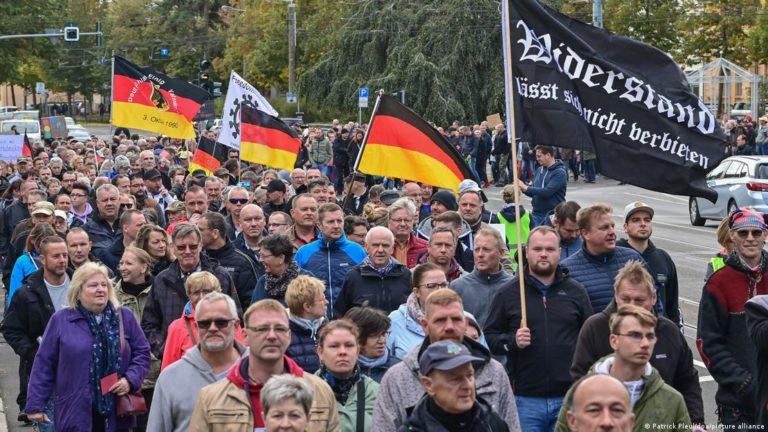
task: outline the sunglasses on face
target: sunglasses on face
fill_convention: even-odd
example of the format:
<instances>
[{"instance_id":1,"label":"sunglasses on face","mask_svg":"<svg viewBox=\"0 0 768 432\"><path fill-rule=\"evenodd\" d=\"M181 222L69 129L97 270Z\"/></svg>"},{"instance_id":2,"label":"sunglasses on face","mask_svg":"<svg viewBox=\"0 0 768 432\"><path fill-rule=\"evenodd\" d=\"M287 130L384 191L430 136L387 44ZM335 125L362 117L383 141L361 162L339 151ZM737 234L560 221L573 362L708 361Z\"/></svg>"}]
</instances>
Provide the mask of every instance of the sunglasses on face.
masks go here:
<instances>
[{"instance_id":1,"label":"sunglasses on face","mask_svg":"<svg viewBox=\"0 0 768 432\"><path fill-rule=\"evenodd\" d=\"M232 204L243 204L243 205L248 203L248 199L246 198L230 198L229 201Z\"/></svg>"},{"instance_id":2,"label":"sunglasses on face","mask_svg":"<svg viewBox=\"0 0 768 432\"><path fill-rule=\"evenodd\" d=\"M759 238L765 233L761 230L756 229L754 230L737 230L736 232L739 237L743 239L747 239L750 234L754 238Z\"/></svg>"},{"instance_id":3,"label":"sunglasses on face","mask_svg":"<svg viewBox=\"0 0 768 432\"><path fill-rule=\"evenodd\" d=\"M216 328L220 330L228 327L230 323L234 321L233 319L215 319L211 320L196 320L196 324L199 329L209 329L212 322L216 327Z\"/></svg>"}]
</instances>

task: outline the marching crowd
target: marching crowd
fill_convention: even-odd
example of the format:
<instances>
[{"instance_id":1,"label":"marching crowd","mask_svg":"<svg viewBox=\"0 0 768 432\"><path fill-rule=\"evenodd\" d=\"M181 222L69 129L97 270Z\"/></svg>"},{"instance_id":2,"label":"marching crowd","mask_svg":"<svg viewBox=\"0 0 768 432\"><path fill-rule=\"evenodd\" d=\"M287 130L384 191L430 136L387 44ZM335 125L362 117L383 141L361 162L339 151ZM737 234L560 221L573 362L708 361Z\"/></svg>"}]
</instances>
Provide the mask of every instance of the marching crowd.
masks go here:
<instances>
[{"instance_id":1,"label":"marching crowd","mask_svg":"<svg viewBox=\"0 0 768 432\"><path fill-rule=\"evenodd\" d=\"M692 353L682 333L677 272L671 256L652 242L654 208L642 202L627 203L621 228L615 226L614 210L604 204L566 201L569 172L595 182L594 155L521 144L519 191L533 198L530 210L516 203L505 126L453 126L441 131L468 160L476 180L463 180L457 192L397 179L376 178L351 172L365 132L354 124L334 124L330 129L299 129L304 141L295 170L288 172L240 162L236 151L214 172L189 167L196 144L160 137L141 138L118 128L113 141L55 141L36 144L32 155L4 165L0 242L6 300L1 332L19 358L19 421L58 431L450 431L686 430L705 428L704 401ZM765 215L750 209L737 209L719 225L718 240L724 250L711 260L703 287L697 333L699 353L717 384L717 417L722 425L758 429L768 424L768 295ZM493 182L503 186L501 211L487 210L486 188Z\"/></svg>"}]
</instances>

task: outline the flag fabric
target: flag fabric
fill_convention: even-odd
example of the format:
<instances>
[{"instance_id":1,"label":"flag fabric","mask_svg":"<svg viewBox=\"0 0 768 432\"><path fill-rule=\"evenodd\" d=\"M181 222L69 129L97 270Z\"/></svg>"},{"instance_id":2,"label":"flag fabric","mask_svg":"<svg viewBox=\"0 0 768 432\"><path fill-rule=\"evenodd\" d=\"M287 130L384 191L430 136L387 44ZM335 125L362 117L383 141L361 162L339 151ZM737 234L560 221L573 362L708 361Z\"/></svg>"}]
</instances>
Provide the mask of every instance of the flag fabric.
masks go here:
<instances>
[{"instance_id":1,"label":"flag fabric","mask_svg":"<svg viewBox=\"0 0 768 432\"><path fill-rule=\"evenodd\" d=\"M461 180L474 178L468 166L455 148L435 129L431 125L393 97L382 94L377 100L367 134L358 158L356 170L366 174L397 178L420 182L438 187L457 191Z\"/></svg>"},{"instance_id":2,"label":"flag fabric","mask_svg":"<svg viewBox=\"0 0 768 432\"><path fill-rule=\"evenodd\" d=\"M646 189L715 200L717 194L706 186L705 175L724 158L724 136L715 117L693 93L679 66L665 53L651 46L572 19L534 0L505 0L502 20L508 20L509 34L504 34L504 43L511 53L511 59L505 54L505 77L514 94L506 96L513 99L518 138L532 143L593 151L597 156L597 169L605 175Z\"/></svg>"},{"instance_id":3,"label":"flag fabric","mask_svg":"<svg viewBox=\"0 0 768 432\"><path fill-rule=\"evenodd\" d=\"M240 136L240 156L241 160L260 164L289 171L293 170L302 143L296 132L276 117L272 116L252 107L242 104L240 110L241 120L240 127L241 131Z\"/></svg>"},{"instance_id":4,"label":"flag fabric","mask_svg":"<svg viewBox=\"0 0 768 432\"><path fill-rule=\"evenodd\" d=\"M240 149L240 106L245 105L259 110L272 116L279 117L278 113L261 94L258 90L233 71L232 71L226 96L222 116L223 121L221 130L219 135L218 142L236 149Z\"/></svg>"},{"instance_id":5,"label":"flag fabric","mask_svg":"<svg viewBox=\"0 0 768 432\"><path fill-rule=\"evenodd\" d=\"M134 129L145 130L175 138L189 139L195 137L193 119L202 105L211 96L204 89L177 78L173 78L151 68L138 66L116 55L114 61L112 121L114 125Z\"/></svg>"},{"instance_id":6,"label":"flag fabric","mask_svg":"<svg viewBox=\"0 0 768 432\"><path fill-rule=\"evenodd\" d=\"M201 169L205 171L207 175L211 175L226 162L228 155L228 147L220 144L202 135L201 136L198 145L193 157L190 161L189 172Z\"/></svg>"},{"instance_id":7,"label":"flag fabric","mask_svg":"<svg viewBox=\"0 0 768 432\"><path fill-rule=\"evenodd\" d=\"M22 147L22 156L29 157L33 156L32 155L32 146L28 136L26 132L25 131L24 135Z\"/></svg>"}]
</instances>

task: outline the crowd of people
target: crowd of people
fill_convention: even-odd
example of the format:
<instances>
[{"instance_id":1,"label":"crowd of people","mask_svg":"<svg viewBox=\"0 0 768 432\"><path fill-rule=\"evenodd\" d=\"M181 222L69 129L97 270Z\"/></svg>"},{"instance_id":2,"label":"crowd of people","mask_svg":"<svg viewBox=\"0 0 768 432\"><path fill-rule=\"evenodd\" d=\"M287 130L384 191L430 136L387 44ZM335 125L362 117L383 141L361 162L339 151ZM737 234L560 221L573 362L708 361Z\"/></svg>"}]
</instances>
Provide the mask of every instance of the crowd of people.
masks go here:
<instances>
[{"instance_id":1,"label":"crowd of people","mask_svg":"<svg viewBox=\"0 0 768 432\"><path fill-rule=\"evenodd\" d=\"M299 130L305 145L291 173L240 161L234 148L219 170L189 169L196 143L157 137L140 138L120 129L112 141L55 141L36 144L33 155L5 165L0 234L6 309L0 330L19 358L19 423L35 423L41 430L116 431L489 431L686 430L706 427L704 403L692 352L682 333L677 270L671 256L652 242L654 208L639 201L625 205L622 239L608 204L566 201L567 186L583 172L594 182L594 158L561 149L521 144L520 161L511 161L504 126L455 126L442 131L467 159L476 178L462 181L456 193L420 183L351 173L365 126L333 124L332 128ZM768 377L763 366L768 354L768 296L765 215L750 209L737 209L721 223L718 238L724 250L710 261L698 323L698 349L718 387L716 398L718 422L731 426L768 424ZM503 185L500 212L487 208L490 181ZM532 197L530 210L515 202L516 191ZM520 163L522 181L512 184L511 163Z\"/></svg>"}]
</instances>

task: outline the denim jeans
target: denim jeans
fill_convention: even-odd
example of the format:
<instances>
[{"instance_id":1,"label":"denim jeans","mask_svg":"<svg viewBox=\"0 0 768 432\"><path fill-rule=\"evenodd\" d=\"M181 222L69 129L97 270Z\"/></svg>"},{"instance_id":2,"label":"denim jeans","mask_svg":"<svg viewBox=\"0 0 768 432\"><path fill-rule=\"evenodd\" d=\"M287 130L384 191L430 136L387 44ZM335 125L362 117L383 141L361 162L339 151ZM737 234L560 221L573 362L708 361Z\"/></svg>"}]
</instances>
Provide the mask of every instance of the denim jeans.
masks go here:
<instances>
[{"instance_id":1,"label":"denim jeans","mask_svg":"<svg viewBox=\"0 0 768 432\"><path fill-rule=\"evenodd\" d=\"M595 175L596 177L595 168L595 160L593 159L594 160L589 160L583 161L586 180L586 181L593 182L595 181Z\"/></svg>"},{"instance_id":2,"label":"denim jeans","mask_svg":"<svg viewBox=\"0 0 768 432\"><path fill-rule=\"evenodd\" d=\"M531 432L550 432L554 431L557 421L559 412L563 402L563 397L546 398L536 397L529 397L516 395L515 399L522 431Z\"/></svg>"},{"instance_id":3,"label":"denim jeans","mask_svg":"<svg viewBox=\"0 0 768 432\"><path fill-rule=\"evenodd\" d=\"M470 159L469 167L474 177L474 180L480 184L480 177L478 172L476 168L477 158L473 156Z\"/></svg>"},{"instance_id":4,"label":"denim jeans","mask_svg":"<svg viewBox=\"0 0 768 432\"><path fill-rule=\"evenodd\" d=\"M756 146L756 151L757 155L768 155L768 143L763 144L757 143Z\"/></svg>"},{"instance_id":5,"label":"denim jeans","mask_svg":"<svg viewBox=\"0 0 768 432\"><path fill-rule=\"evenodd\" d=\"M329 168L328 165L324 164L312 164L312 168L316 168L319 169L322 174L323 175L328 176L329 172Z\"/></svg>"},{"instance_id":6,"label":"denim jeans","mask_svg":"<svg viewBox=\"0 0 768 432\"><path fill-rule=\"evenodd\" d=\"M536 160L527 160L523 159L521 166L521 172L520 179L525 182L529 180L533 180L535 172L536 166ZM530 174L528 173L530 168Z\"/></svg>"}]
</instances>

